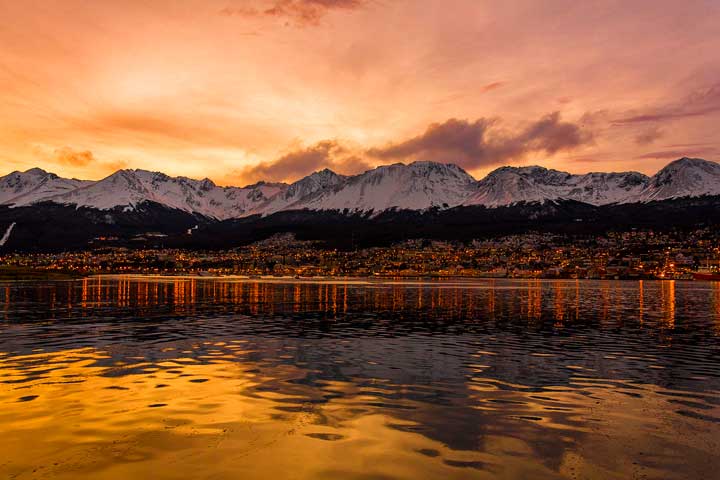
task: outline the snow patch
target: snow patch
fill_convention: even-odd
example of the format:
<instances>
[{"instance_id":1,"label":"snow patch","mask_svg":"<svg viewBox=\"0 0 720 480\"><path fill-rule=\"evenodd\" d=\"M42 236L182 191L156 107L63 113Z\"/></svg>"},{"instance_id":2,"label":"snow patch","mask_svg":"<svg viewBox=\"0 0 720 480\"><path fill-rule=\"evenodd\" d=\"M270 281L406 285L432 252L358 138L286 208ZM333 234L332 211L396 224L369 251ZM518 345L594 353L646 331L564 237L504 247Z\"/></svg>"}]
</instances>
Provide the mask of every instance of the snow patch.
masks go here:
<instances>
[{"instance_id":1,"label":"snow patch","mask_svg":"<svg viewBox=\"0 0 720 480\"><path fill-rule=\"evenodd\" d=\"M8 241L13 230L16 224L16 222L12 222L9 226L0 240L0 246L4 246L7 242Z\"/></svg>"}]
</instances>

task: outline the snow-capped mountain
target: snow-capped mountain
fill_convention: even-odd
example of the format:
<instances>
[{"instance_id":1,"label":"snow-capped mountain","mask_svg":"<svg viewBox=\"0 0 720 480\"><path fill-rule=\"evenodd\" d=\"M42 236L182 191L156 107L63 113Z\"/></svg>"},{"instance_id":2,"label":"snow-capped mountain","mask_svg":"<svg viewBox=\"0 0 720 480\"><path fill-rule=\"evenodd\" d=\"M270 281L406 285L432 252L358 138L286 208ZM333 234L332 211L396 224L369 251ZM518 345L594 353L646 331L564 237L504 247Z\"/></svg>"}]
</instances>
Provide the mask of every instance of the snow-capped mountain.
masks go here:
<instances>
[{"instance_id":1,"label":"snow-capped mountain","mask_svg":"<svg viewBox=\"0 0 720 480\"><path fill-rule=\"evenodd\" d=\"M46 199L57 203L88 207L104 210L116 207L124 207L130 211L143 201L151 201L169 207L218 219L234 218L243 216L288 186L281 184L271 184L263 182L242 188L236 187L218 187L210 179L198 180L181 177L170 177L162 173L142 170L121 170L106 178L86 186L64 194L53 196Z\"/></svg>"},{"instance_id":2,"label":"snow-capped mountain","mask_svg":"<svg viewBox=\"0 0 720 480\"><path fill-rule=\"evenodd\" d=\"M706 195L720 195L720 164L702 159L684 157L670 163L650 178L646 186L636 196L630 197L627 201L648 201L687 197L694 197Z\"/></svg>"},{"instance_id":3,"label":"snow-capped mountain","mask_svg":"<svg viewBox=\"0 0 720 480\"><path fill-rule=\"evenodd\" d=\"M478 182L475 191L463 201L463 205L480 205L490 207L502 206L520 202L540 202L550 199L560 198L565 184L571 176L567 173L536 166L529 167L502 167L495 170Z\"/></svg>"},{"instance_id":4,"label":"snow-capped mountain","mask_svg":"<svg viewBox=\"0 0 720 480\"><path fill-rule=\"evenodd\" d=\"M33 168L23 172L15 171L0 178L0 204L5 204L17 206L27 205L48 197L72 191L94 182L74 179L66 179L38 168Z\"/></svg>"},{"instance_id":5,"label":"snow-capped mountain","mask_svg":"<svg viewBox=\"0 0 720 480\"><path fill-rule=\"evenodd\" d=\"M292 208L293 205L302 200L324 191L328 190L343 184L347 177L337 174L326 168L326 169L313 173L293 183L288 187L270 198L270 199L256 207L255 213L266 214L271 214L286 209Z\"/></svg>"},{"instance_id":6,"label":"snow-capped mountain","mask_svg":"<svg viewBox=\"0 0 720 480\"><path fill-rule=\"evenodd\" d=\"M565 198L571 199L595 205L604 205L614 203L621 203L639 192L646 186L649 179L646 175L636 172L608 173L595 172L582 175L572 175L568 182L570 188Z\"/></svg>"},{"instance_id":7,"label":"snow-capped mountain","mask_svg":"<svg viewBox=\"0 0 720 480\"><path fill-rule=\"evenodd\" d=\"M289 206L292 209L327 210L347 210L351 212L380 212L390 209L424 210L433 207L445 208L459 205L475 188L476 182L467 172L455 165L430 162L415 162L407 165L401 163L379 167L348 178L343 182L330 189L323 189Z\"/></svg>"},{"instance_id":8,"label":"snow-capped mountain","mask_svg":"<svg viewBox=\"0 0 720 480\"><path fill-rule=\"evenodd\" d=\"M99 181L65 179L37 168L0 177L0 204L16 207L46 202L105 210L118 207L130 212L144 202L155 202L166 207L221 220L258 214L265 215L287 210L328 210L378 213L391 209L424 210L435 207L443 209L462 205L496 207L523 202L541 202L557 200L574 200L598 206L720 194L720 164L700 159L682 158L671 163L650 178L638 172L573 174L536 166L498 168L478 182L457 165L431 162L419 162L381 166L353 176L339 175L327 169L313 173L291 184L261 182L243 187L220 187L208 179L198 180L142 170L121 170Z\"/></svg>"},{"instance_id":9,"label":"snow-capped mountain","mask_svg":"<svg viewBox=\"0 0 720 480\"><path fill-rule=\"evenodd\" d=\"M537 166L527 167L502 167L492 172L482 180L478 182L476 191L463 202L464 205L481 205L489 207L503 206L521 202L542 202L550 200L571 199L595 205L602 205L621 202L639 194L649 181L648 177L637 172L609 173L592 173L577 175Z\"/></svg>"}]
</instances>

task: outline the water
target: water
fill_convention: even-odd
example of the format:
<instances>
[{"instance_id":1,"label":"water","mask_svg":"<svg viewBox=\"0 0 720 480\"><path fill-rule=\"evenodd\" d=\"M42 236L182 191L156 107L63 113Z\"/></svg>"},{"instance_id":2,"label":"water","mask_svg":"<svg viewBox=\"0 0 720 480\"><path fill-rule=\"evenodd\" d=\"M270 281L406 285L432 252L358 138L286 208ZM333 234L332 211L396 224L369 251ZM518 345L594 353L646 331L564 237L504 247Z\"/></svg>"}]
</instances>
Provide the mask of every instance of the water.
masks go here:
<instances>
[{"instance_id":1,"label":"water","mask_svg":"<svg viewBox=\"0 0 720 480\"><path fill-rule=\"evenodd\" d=\"M127 277L63 282L0 283L0 478L170 478L416 479L421 478L643 478L716 478L720 467L720 284L687 282L535 281L492 280L465 282L275 282Z\"/></svg>"}]
</instances>

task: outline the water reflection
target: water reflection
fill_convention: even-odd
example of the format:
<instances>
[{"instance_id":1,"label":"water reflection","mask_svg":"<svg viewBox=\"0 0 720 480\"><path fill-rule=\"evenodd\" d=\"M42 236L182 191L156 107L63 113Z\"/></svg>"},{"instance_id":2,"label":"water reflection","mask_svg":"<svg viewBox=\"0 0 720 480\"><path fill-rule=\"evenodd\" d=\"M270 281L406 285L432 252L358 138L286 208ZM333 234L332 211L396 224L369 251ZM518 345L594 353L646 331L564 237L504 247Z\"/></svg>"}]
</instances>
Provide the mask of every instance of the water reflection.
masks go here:
<instances>
[{"instance_id":1,"label":"water reflection","mask_svg":"<svg viewBox=\"0 0 720 480\"><path fill-rule=\"evenodd\" d=\"M675 328L675 312L676 308L675 291L675 281L673 280L661 282L662 287L661 291L662 309L664 313L663 320L663 327L671 329Z\"/></svg>"},{"instance_id":2,"label":"water reflection","mask_svg":"<svg viewBox=\"0 0 720 480\"><path fill-rule=\"evenodd\" d=\"M252 282L187 279L127 278L35 284L6 284L0 290L3 320L0 354L0 452L0 475L21 478L145 478L188 478L554 478L710 478L720 466L720 332L719 287L713 284L663 282L499 281L422 283L306 282Z\"/></svg>"}]
</instances>

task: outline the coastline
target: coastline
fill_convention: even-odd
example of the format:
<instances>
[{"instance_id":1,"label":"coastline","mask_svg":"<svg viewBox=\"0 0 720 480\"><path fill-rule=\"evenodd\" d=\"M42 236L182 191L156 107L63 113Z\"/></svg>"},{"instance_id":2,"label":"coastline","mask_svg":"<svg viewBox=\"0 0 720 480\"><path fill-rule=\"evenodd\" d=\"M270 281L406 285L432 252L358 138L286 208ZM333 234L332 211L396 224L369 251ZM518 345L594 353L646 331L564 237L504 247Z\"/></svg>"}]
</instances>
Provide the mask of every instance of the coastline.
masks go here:
<instances>
[{"instance_id":1,"label":"coastline","mask_svg":"<svg viewBox=\"0 0 720 480\"><path fill-rule=\"evenodd\" d=\"M368 284L413 284L442 283L446 284L450 282L461 283L467 283L497 281L563 281L567 282L578 281L621 281L625 282L652 281L712 282L713 281L688 278L579 278L520 277L442 276L312 276L302 277L263 275L259 276L237 275L155 274L131 273L104 273L84 276L75 278L137 279L227 281L254 283L339 283Z\"/></svg>"}]
</instances>

